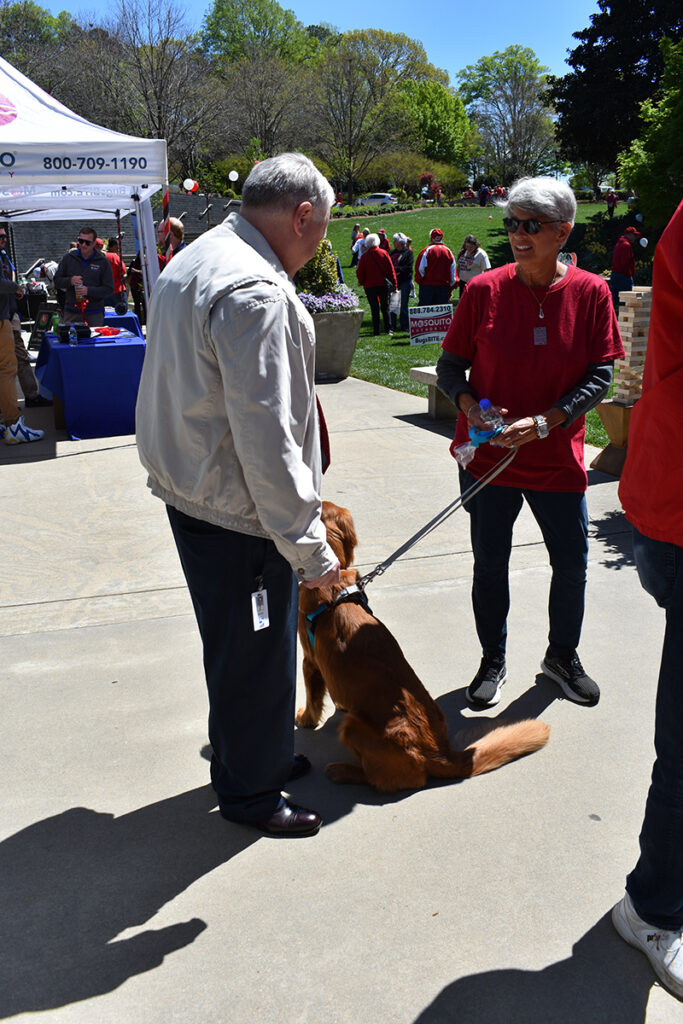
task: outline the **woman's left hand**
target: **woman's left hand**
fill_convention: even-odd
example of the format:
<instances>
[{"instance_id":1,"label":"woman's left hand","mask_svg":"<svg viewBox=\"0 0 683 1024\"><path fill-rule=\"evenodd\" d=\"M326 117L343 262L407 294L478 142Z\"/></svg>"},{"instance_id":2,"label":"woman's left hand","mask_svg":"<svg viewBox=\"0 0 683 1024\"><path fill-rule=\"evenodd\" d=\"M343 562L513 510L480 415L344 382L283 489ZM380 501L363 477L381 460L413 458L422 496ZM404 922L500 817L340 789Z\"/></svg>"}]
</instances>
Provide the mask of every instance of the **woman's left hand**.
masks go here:
<instances>
[{"instance_id":1,"label":"woman's left hand","mask_svg":"<svg viewBox=\"0 0 683 1024\"><path fill-rule=\"evenodd\" d=\"M517 448L531 441L538 439L538 435L533 417L524 417L508 421L503 431L491 443L504 447L511 448Z\"/></svg>"}]
</instances>

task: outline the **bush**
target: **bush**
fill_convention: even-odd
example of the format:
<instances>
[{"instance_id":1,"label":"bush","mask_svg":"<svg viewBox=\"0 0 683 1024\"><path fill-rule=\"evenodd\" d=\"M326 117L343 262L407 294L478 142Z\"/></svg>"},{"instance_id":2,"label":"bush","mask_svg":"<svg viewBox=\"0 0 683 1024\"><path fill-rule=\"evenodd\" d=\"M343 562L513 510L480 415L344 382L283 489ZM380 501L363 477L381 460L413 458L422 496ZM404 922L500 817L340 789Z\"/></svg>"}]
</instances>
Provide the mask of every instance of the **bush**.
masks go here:
<instances>
[{"instance_id":1,"label":"bush","mask_svg":"<svg viewBox=\"0 0 683 1024\"><path fill-rule=\"evenodd\" d=\"M332 245L328 238L323 238L317 248L316 252L310 261L298 272L296 280L297 286L300 291L309 293L315 296L322 296L335 291L338 281L336 257L332 250Z\"/></svg>"}]
</instances>

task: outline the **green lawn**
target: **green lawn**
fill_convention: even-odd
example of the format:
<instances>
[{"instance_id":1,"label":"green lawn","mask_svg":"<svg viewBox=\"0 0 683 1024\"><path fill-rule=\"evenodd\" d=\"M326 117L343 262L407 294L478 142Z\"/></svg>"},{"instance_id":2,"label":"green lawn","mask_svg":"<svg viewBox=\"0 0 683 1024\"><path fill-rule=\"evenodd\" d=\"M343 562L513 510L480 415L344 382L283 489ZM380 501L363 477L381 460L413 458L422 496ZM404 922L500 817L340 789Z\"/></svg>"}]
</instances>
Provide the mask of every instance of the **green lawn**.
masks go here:
<instances>
[{"instance_id":1,"label":"green lawn","mask_svg":"<svg viewBox=\"0 0 683 1024\"><path fill-rule=\"evenodd\" d=\"M365 314L351 372L353 376L395 389L426 397L427 386L409 380L410 367L436 364L440 350L439 345L410 346L407 334L399 332L391 338L384 335L374 338L366 297L356 278L355 269L349 269L351 231L355 220L346 218L329 222L328 236L341 261L346 284L355 290ZM467 233L475 235L488 254L492 266L499 266L511 260L507 234L502 227L502 211L494 207L481 208L477 206L460 208L433 208L389 214L359 216L357 222L374 230L384 227L390 240L393 232L402 231L411 238L416 256L428 242L431 229L438 226L443 230L445 243L457 254ZM587 443L603 447L609 442L597 414L593 411L587 416ZM577 213L577 224L585 223L602 208L601 204L580 204Z\"/></svg>"}]
</instances>

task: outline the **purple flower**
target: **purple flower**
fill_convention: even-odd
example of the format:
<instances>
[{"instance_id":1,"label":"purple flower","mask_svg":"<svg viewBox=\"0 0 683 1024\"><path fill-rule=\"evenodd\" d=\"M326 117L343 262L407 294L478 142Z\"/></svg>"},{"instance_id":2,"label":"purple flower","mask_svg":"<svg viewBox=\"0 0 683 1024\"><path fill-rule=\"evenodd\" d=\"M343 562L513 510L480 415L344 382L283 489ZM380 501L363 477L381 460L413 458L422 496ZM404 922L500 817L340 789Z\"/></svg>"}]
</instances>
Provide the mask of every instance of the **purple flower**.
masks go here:
<instances>
[{"instance_id":1,"label":"purple flower","mask_svg":"<svg viewBox=\"0 0 683 1024\"><path fill-rule=\"evenodd\" d=\"M334 292L319 296L306 292L299 293L298 296L305 308L312 314L318 313L351 310L359 309L358 297L350 290Z\"/></svg>"}]
</instances>

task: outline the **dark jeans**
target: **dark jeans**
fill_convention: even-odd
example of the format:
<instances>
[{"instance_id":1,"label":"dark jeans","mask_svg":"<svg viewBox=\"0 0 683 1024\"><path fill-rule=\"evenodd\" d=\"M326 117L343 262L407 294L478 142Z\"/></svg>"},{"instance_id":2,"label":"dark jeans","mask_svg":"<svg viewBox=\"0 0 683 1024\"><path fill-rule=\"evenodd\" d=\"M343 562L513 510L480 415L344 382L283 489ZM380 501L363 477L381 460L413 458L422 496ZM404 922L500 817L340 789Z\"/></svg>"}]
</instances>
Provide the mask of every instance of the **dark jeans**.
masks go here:
<instances>
[{"instance_id":1,"label":"dark jeans","mask_svg":"<svg viewBox=\"0 0 683 1024\"><path fill-rule=\"evenodd\" d=\"M211 773L221 812L234 821L255 822L268 818L280 805L294 759L294 714L296 671L297 582L291 568L270 540L237 533L188 516L167 505L168 516L195 611L203 645L204 665L209 701L209 738L213 751ZM261 575L267 594L270 627L254 632L250 597Z\"/></svg>"},{"instance_id":2,"label":"dark jeans","mask_svg":"<svg viewBox=\"0 0 683 1024\"><path fill-rule=\"evenodd\" d=\"M364 290L370 306L374 335L379 335L380 331L380 309L381 311L385 334L389 332L390 328L388 301L388 289L386 285L367 287Z\"/></svg>"},{"instance_id":3,"label":"dark jeans","mask_svg":"<svg viewBox=\"0 0 683 1024\"><path fill-rule=\"evenodd\" d=\"M681 867L683 844L683 548L670 543L649 539L633 528L634 555L642 587L666 610L666 623L657 690L655 721L655 747L656 755L640 838L640 857L634 871L628 876L626 886L638 914L647 922L658 928L674 931L683 927L683 878Z\"/></svg>"},{"instance_id":4,"label":"dark jeans","mask_svg":"<svg viewBox=\"0 0 683 1024\"><path fill-rule=\"evenodd\" d=\"M448 304L450 301L451 289L447 286L438 286L421 284L419 287L419 305L424 306Z\"/></svg>"},{"instance_id":5,"label":"dark jeans","mask_svg":"<svg viewBox=\"0 0 683 1024\"><path fill-rule=\"evenodd\" d=\"M616 272L611 272L609 284L615 308L618 313L619 305L619 293L622 291L633 291L633 278L624 274Z\"/></svg>"},{"instance_id":6,"label":"dark jeans","mask_svg":"<svg viewBox=\"0 0 683 1024\"><path fill-rule=\"evenodd\" d=\"M546 492L491 485L487 485L466 504L471 518L471 537L474 559L472 598L477 632L483 651L495 655L505 655L507 634L507 617L510 602L508 572L514 523L525 499L541 530L552 568L549 602L549 646L555 656L568 656L578 647L583 619L588 545L588 518L584 493ZM476 479L465 470L460 469L461 492L473 485Z\"/></svg>"},{"instance_id":7,"label":"dark jeans","mask_svg":"<svg viewBox=\"0 0 683 1024\"><path fill-rule=\"evenodd\" d=\"M407 332L409 329L409 323L408 306L412 283L410 279L397 286L401 297L399 316L392 312L390 314L391 329L395 331L397 327L397 323L400 324L400 329Z\"/></svg>"}]
</instances>

